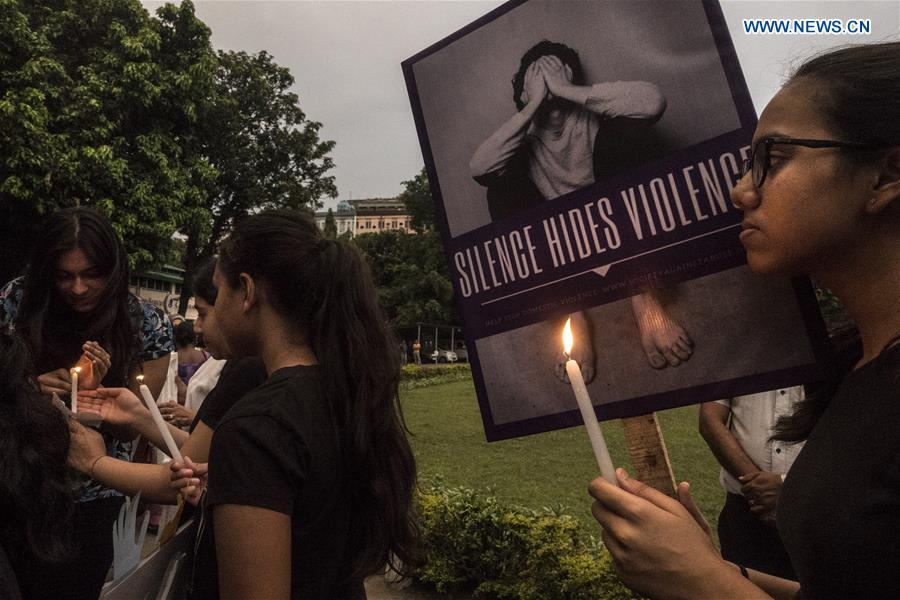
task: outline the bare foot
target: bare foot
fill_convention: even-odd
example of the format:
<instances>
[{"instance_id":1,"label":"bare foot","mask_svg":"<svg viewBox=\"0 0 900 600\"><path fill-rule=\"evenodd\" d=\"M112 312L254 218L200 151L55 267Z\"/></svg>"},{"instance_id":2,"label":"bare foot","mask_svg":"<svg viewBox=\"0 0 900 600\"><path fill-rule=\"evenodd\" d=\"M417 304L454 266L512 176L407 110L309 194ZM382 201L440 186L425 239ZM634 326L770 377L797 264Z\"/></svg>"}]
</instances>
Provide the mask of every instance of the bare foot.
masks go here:
<instances>
[{"instance_id":1,"label":"bare foot","mask_svg":"<svg viewBox=\"0 0 900 600\"><path fill-rule=\"evenodd\" d=\"M593 349L591 326L585 312L581 311L570 315L574 343L569 359L577 361L585 383L590 383L595 375L595 355ZM554 372L558 379L565 383L569 383L569 379L565 369L566 357L561 351L554 366Z\"/></svg>"},{"instance_id":2,"label":"bare foot","mask_svg":"<svg viewBox=\"0 0 900 600\"><path fill-rule=\"evenodd\" d=\"M631 300L634 318L640 332L641 342L649 363L653 368L660 369L670 365L674 367L688 360L692 354L694 344L687 332L669 316L660 301L658 291L650 291L633 296Z\"/></svg>"}]
</instances>

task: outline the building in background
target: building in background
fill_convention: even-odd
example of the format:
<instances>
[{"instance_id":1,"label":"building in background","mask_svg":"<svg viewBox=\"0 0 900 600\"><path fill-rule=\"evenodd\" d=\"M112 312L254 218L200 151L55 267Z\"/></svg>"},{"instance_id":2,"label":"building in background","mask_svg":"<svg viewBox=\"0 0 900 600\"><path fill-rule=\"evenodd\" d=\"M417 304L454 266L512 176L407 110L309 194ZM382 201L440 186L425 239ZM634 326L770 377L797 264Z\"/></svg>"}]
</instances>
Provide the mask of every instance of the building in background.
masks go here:
<instances>
[{"instance_id":1,"label":"building in background","mask_svg":"<svg viewBox=\"0 0 900 600\"><path fill-rule=\"evenodd\" d=\"M130 291L142 299L160 308L170 316L177 314L184 274L184 269L173 265L164 265L158 270L142 272L131 276L129 287ZM191 320L196 319L197 314L192 297L189 301L185 317Z\"/></svg>"},{"instance_id":2,"label":"building in background","mask_svg":"<svg viewBox=\"0 0 900 600\"><path fill-rule=\"evenodd\" d=\"M410 225L411 217L408 213L405 204L397 198L370 198L354 200L341 201L333 213L338 236L349 231L352 236L391 230L401 230L410 234L415 233ZM320 229L324 229L327 211L320 211L315 214L316 224Z\"/></svg>"}]
</instances>

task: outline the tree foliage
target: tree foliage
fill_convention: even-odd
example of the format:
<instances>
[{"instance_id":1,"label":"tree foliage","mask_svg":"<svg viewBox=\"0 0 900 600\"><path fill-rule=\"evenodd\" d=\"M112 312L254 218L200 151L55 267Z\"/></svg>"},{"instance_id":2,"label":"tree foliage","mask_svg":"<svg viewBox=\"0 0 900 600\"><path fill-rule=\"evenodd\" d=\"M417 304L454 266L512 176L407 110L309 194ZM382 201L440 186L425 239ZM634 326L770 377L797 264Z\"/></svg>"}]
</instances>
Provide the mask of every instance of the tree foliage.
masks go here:
<instances>
[{"instance_id":1,"label":"tree foliage","mask_svg":"<svg viewBox=\"0 0 900 600\"><path fill-rule=\"evenodd\" d=\"M368 258L382 304L390 321L398 328L410 327L420 322L458 324L459 320L440 236L434 229L433 204L424 168L416 178L403 182L404 190L400 195L412 216L416 234L408 234L402 231L391 230L357 236L354 240Z\"/></svg>"},{"instance_id":2,"label":"tree foliage","mask_svg":"<svg viewBox=\"0 0 900 600\"><path fill-rule=\"evenodd\" d=\"M335 142L319 140L320 123L308 120L298 104L298 96L289 90L295 82L289 70L276 64L266 51L255 54L240 52L219 52L214 94L202 127L203 153L208 159L216 174L207 187L205 200L196 207L198 218L185 219L181 230L187 237L184 266L186 271L181 310L185 310L190 291L190 280L199 262L213 255L217 244L237 220L256 211L273 208L316 208L322 196L337 196L333 177L325 174L334 166L330 155Z\"/></svg>"},{"instance_id":3,"label":"tree foliage","mask_svg":"<svg viewBox=\"0 0 900 600\"><path fill-rule=\"evenodd\" d=\"M108 216L125 242L135 268L153 265L168 252L185 201L199 203L213 174L203 154L195 152L198 121L213 87L216 59L209 42L209 29L195 17L191 2L163 7L153 19L137 0L0 0L0 175L0 218L3 222L3 276L10 276L22 269L30 242L43 214L75 204L93 204Z\"/></svg>"},{"instance_id":4,"label":"tree foliage","mask_svg":"<svg viewBox=\"0 0 900 600\"><path fill-rule=\"evenodd\" d=\"M413 229L418 232L435 229L435 211L427 174L424 168L413 179L403 182L404 190L399 197L404 203L411 218L410 223Z\"/></svg>"},{"instance_id":5,"label":"tree foliage","mask_svg":"<svg viewBox=\"0 0 900 600\"><path fill-rule=\"evenodd\" d=\"M180 253L187 272L181 310L186 309L192 274L200 261L213 253L216 245L237 219L265 208L316 208L322 196L336 196L330 153L334 143L318 139L320 124L307 119L291 89L295 79L267 53L214 52L208 28L196 17L190 0L163 6L152 17L137 0L0 0L0 280L21 273L35 232L44 214L75 204L92 205L108 216L125 242L134 269L156 267ZM173 233L185 235L184 248L174 248Z\"/></svg>"},{"instance_id":6,"label":"tree foliage","mask_svg":"<svg viewBox=\"0 0 900 600\"><path fill-rule=\"evenodd\" d=\"M330 207L326 213L323 228L324 237L333 240L337 238L337 227L334 212Z\"/></svg>"},{"instance_id":7,"label":"tree foliage","mask_svg":"<svg viewBox=\"0 0 900 600\"><path fill-rule=\"evenodd\" d=\"M365 234L355 237L354 241L367 257L382 305L387 313L388 320L398 328L410 327L419 322L425 322L454 324L458 323L451 285L447 275L446 263L440 239L437 233L430 231L412 235L396 229L377 233Z\"/></svg>"}]
</instances>

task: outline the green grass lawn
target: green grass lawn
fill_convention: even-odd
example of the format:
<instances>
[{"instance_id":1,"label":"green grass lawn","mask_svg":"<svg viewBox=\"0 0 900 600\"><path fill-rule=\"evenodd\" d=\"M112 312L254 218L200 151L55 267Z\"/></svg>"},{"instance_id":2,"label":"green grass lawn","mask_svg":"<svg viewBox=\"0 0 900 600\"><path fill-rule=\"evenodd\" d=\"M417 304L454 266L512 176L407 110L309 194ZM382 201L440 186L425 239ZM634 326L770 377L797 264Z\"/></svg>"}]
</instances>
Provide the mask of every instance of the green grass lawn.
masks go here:
<instances>
[{"instance_id":1,"label":"green grass lawn","mask_svg":"<svg viewBox=\"0 0 900 600\"><path fill-rule=\"evenodd\" d=\"M562 511L579 519L588 533L599 534L599 527L590 515L590 502L586 490L589 482L598 472L587 435L583 426L488 444L485 439L474 387L471 381L462 381L401 392L404 415L412 433L411 444L417 460L420 481L441 477L448 486L465 486L492 493L505 502L536 509L544 507L562 507ZM718 479L719 466L697 431L697 405L658 413L676 479L690 481L694 499L714 528L724 498ZM601 424L615 465L631 468L620 421L612 421Z\"/></svg>"}]
</instances>

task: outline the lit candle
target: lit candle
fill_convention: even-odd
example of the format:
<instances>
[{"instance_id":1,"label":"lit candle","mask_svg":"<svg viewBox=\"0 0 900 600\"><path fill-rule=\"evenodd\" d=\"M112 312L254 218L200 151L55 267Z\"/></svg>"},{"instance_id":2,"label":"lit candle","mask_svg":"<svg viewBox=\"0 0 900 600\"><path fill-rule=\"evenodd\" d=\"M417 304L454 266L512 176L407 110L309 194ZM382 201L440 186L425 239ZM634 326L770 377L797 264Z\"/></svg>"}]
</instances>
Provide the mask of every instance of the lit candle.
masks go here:
<instances>
[{"instance_id":1,"label":"lit candle","mask_svg":"<svg viewBox=\"0 0 900 600\"><path fill-rule=\"evenodd\" d=\"M70 370L71 380L70 405L72 413L74 414L78 412L78 375L81 369L80 367L75 367Z\"/></svg>"},{"instance_id":2,"label":"lit candle","mask_svg":"<svg viewBox=\"0 0 900 600\"><path fill-rule=\"evenodd\" d=\"M140 384L139 388L144 401L153 418L154 422L159 430L172 458L183 463L183 458L169 430L149 389L143 382L143 375L139 375L137 378Z\"/></svg>"},{"instance_id":3,"label":"lit candle","mask_svg":"<svg viewBox=\"0 0 900 600\"><path fill-rule=\"evenodd\" d=\"M612 461L603 435L598 423L594 409L577 362L569 357L573 344L573 337L571 329L571 318L566 323L563 334L564 347L567 360L565 367L579 406L602 477L614 485L618 486Z\"/></svg>"}]
</instances>

